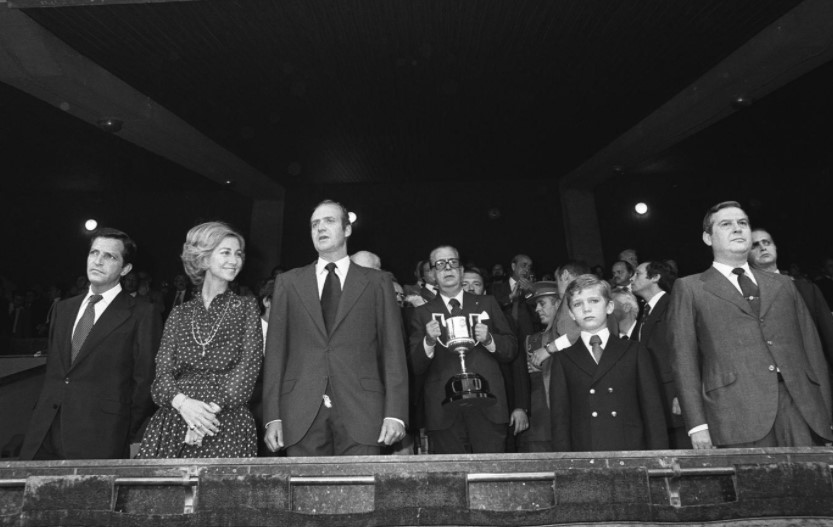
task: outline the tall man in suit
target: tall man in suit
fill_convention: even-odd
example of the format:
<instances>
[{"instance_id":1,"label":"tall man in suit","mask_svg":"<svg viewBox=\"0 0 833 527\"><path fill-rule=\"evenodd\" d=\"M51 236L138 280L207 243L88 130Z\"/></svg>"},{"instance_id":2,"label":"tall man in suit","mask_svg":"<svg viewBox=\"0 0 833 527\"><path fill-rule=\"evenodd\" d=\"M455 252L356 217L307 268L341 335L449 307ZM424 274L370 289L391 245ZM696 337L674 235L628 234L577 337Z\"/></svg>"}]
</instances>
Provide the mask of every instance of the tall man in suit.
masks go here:
<instances>
[{"instance_id":1,"label":"tall man in suit","mask_svg":"<svg viewBox=\"0 0 833 527\"><path fill-rule=\"evenodd\" d=\"M502 453L505 448L506 427L509 417L505 387L498 363L511 361L517 350L516 338L494 297L486 295L473 295L462 290L462 270L458 250L449 246L439 246L431 252L430 261L435 270L440 294L429 302L417 308L411 321L410 342L410 358L415 375L426 373L425 396L426 428L429 439L429 449L432 454L461 453ZM473 329L476 344L465 358L467 370L480 374L487 381L489 390L496 398L495 404L485 407L462 407L441 404L446 397L445 385L452 376L460 372L460 357L441 343L449 337L437 318L445 319L454 316L464 316L468 318L470 314L480 315L480 321Z\"/></svg>"},{"instance_id":2,"label":"tall man in suit","mask_svg":"<svg viewBox=\"0 0 833 527\"><path fill-rule=\"evenodd\" d=\"M669 447L673 449L690 449L692 445L685 428L670 364L671 347L667 316L670 291L675 279L674 274L669 265L661 261L648 261L638 265L632 283L633 292L646 302L632 338L639 340L649 351L663 394L663 407L669 435Z\"/></svg>"},{"instance_id":3,"label":"tall man in suit","mask_svg":"<svg viewBox=\"0 0 833 527\"><path fill-rule=\"evenodd\" d=\"M87 259L87 274L90 284L89 290L81 295L59 302L54 309L49 330L47 369L43 387L21 450L20 459L98 459L127 457L131 440L138 441L136 434L154 407L149 393L154 374L154 359L161 336L161 320L151 304L137 301L122 291L118 280L131 271L136 245L125 233L112 229L101 229L94 234Z\"/></svg>"},{"instance_id":4,"label":"tall man in suit","mask_svg":"<svg viewBox=\"0 0 833 527\"><path fill-rule=\"evenodd\" d=\"M319 258L309 265L283 273L277 277L272 301L266 347L263 399L266 445L272 452L286 446L288 456L361 455L379 455L381 444L389 445L404 438L408 407L408 380L401 318L390 274L351 263L347 253L347 240L352 232L347 210L339 203L327 200L316 206L311 218L311 237Z\"/></svg>"},{"instance_id":5,"label":"tall man in suit","mask_svg":"<svg viewBox=\"0 0 833 527\"><path fill-rule=\"evenodd\" d=\"M747 262L752 239L748 217L737 202L722 202L709 209L703 221L703 241L712 248L714 263L707 271L677 280L672 291L668 316L672 343L672 368L679 392L683 413L694 448L729 447L810 446L831 440L831 397L827 370L818 335L804 302L790 279L781 275L751 270Z\"/></svg>"}]
</instances>

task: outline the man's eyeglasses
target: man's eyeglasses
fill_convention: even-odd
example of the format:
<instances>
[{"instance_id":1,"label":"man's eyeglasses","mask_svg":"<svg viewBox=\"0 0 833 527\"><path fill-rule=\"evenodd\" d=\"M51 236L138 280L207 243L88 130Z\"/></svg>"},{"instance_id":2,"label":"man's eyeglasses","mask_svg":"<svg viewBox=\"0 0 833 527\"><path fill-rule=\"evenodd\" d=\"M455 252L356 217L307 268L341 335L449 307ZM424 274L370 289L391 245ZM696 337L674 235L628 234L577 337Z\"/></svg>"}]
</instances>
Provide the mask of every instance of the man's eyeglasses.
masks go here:
<instances>
[{"instance_id":1,"label":"man's eyeglasses","mask_svg":"<svg viewBox=\"0 0 833 527\"><path fill-rule=\"evenodd\" d=\"M457 258L452 258L447 260L444 259L438 260L432 264L435 269L439 271L446 269L450 267L452 269L456 269L460 267L460 260Z\"/></svg>"}]
</instances>

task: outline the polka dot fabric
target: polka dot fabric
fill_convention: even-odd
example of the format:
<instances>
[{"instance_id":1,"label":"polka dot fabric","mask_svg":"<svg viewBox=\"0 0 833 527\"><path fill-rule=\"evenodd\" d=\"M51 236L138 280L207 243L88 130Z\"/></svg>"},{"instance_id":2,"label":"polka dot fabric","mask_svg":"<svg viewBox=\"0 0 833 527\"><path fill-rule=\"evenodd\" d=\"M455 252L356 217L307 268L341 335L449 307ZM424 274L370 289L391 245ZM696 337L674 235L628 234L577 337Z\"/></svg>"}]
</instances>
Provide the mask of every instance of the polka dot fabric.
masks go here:
<instances>
[{"instance_id":1,"label":"polka dot fabric","mask_svg":"<svg viewBox=\"0 0 833 527\"><path fill-rule=\"evenodd\" d=\"M156 376L152 388L153 401L160 407L151 419L139 450L137 458L192 458L255 457L257 452L257 437L254 419L247 407L262 361L263 339L257 303L254 298L237 296L231 290L215 297L206 310L200 296L175 308L166 323L160 348L156 360ZM201 446L183 444L188 427L177 410L172 408L171 401L178 392L207 403L214 402L222 408L218 416L221 431L214 436L204 436ZM195 324L197 338L204 342L221 323L203 356L203 347L196 342L192 333L192 320Z\"/></svg>"}]
</instances>

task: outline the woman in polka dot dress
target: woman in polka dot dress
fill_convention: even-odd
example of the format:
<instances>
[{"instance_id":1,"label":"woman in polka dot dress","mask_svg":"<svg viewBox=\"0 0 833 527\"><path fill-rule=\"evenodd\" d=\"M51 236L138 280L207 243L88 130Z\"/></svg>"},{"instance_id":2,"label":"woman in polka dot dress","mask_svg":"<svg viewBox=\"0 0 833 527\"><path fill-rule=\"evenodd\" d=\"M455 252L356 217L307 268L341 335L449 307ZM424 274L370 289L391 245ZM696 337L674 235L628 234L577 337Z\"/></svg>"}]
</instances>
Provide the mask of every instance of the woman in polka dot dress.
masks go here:
<instances>
[{"instance_id":1,"label":"woman in polka dot dress","mask_svg":"<svg viewBox=\"0 0 833 527\"><path fill-rule=\"evenodd\" d=\"M159 407L148 425L137 458L181 458L254 457L257 452L257 439L254 419L247 407L262 361L263 340L257 303L254 298L236 296L228 287L242 268L245 243L241 235L224 223L210 222L194 227L188 232L181 256L185 269L194 284L201 287L201 294L174 309L167 321L156 361L157 369L152 389L153 400Z\"/></svg>"}]
</instances>

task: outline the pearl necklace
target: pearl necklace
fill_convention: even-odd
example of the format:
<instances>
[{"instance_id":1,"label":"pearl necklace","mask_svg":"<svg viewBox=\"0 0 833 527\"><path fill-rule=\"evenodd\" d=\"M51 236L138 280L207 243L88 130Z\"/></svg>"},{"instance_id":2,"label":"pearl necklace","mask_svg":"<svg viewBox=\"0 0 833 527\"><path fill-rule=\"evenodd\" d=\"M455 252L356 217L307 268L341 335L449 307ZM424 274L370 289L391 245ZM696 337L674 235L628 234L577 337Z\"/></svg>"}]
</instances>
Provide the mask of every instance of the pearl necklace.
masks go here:
<instances>
[{"instance_id":1,"label":"pearl necklace","mask_svg":"<svg viewBox=\"0 0 833 527\"><path fill-rule=\"evenodd\" d=\"M191 327L192 331L192 336L195 342L202 347L202 356L204 357L206 353L206 348L214 339L228 312L231 302L231 298L229 298L223 314L218 322L211 332L210 336L204 341L199 338L198 337L199 330L196 324L196 308L192 313Z\"/></svg>"}]
</instances>

